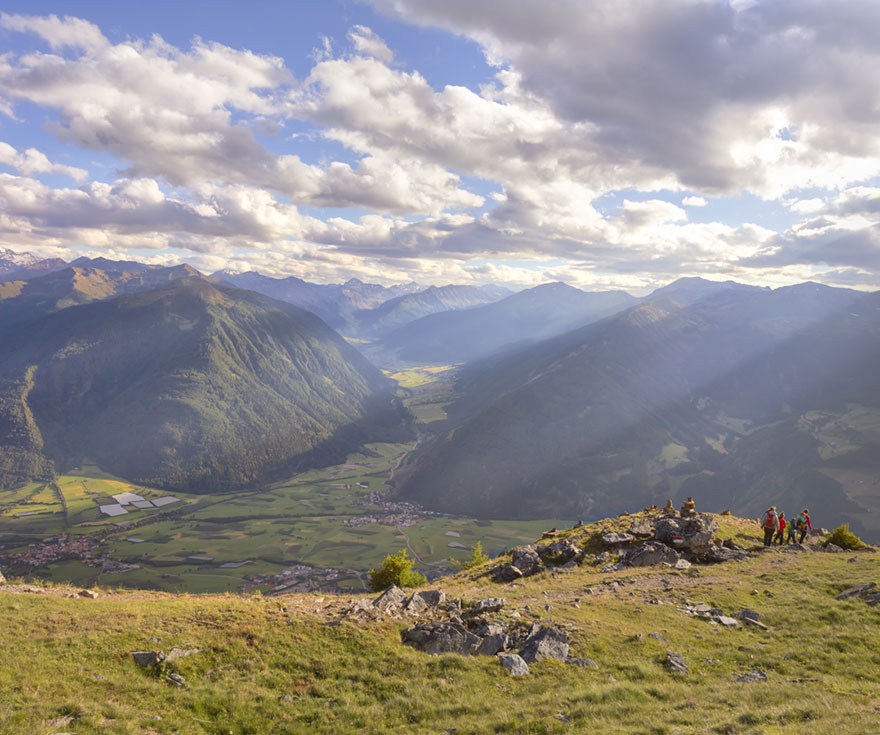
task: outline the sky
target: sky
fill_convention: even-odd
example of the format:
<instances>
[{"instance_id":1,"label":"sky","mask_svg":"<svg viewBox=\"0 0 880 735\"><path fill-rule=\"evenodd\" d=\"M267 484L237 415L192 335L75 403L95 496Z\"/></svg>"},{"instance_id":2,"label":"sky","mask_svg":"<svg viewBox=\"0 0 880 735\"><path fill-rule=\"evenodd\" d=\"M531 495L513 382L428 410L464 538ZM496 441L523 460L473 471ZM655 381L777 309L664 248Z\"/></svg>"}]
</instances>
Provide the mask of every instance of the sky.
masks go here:
<instances>
[{"instance_id":1,"label":"sky","mask_svg":"<svg viewBox=\"0 0 880 735\"><path fill-rule=\"evenodd\" d=\"M0 4L0 247L69 259L86 255L168 264L188 262L205 272L250 270L326 283L358 278L376 283L497 283L519 288L559 280L587 290L625 289L636 295L685 275L779 287L807 280L864 289L880 289L880 9L876 0L302 0L298 2L19 0Z\"/></svg>"}]
</instances>

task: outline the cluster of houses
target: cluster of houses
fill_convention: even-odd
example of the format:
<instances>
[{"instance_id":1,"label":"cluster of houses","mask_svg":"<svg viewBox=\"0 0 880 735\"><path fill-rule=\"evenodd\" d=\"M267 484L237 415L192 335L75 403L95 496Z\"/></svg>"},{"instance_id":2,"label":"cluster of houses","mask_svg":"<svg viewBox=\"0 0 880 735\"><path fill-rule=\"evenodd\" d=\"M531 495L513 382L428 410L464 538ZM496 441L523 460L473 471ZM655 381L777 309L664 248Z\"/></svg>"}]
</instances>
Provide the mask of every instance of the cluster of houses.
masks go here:
<instances>
[{"instance_id":1,"label":"cluster of houses","mask_svg":"<svg viewBox=\"0 0 880 735\"><path fill-rule=\"evenodd\" d=\"M244 577L245 582L238 589L244 593L260 587L268 586L269 590L265 594L271 595L285 593L299 593L316 591L327 592L336 592L343 591L338 585L339 579L357 576L357 572L330 568L314 567L303 564L296 564L277 573L248 575Z\"/></svg>"}]
</instances>

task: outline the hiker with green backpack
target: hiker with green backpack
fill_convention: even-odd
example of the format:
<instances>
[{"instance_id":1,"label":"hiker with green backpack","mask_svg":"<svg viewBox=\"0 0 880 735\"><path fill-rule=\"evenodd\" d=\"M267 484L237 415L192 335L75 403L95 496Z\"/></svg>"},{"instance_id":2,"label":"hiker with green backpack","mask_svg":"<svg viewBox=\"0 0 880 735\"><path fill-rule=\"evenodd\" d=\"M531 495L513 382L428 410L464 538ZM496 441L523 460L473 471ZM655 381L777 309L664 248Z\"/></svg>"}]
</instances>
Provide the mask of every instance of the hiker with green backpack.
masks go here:
<instances>
[{"instance_id":1,"label":"hiker with green backpack","mask_svg":"<svg viewBox=\"0 0 880 735\"><path fill-rule=\"evenodd\" d=\"M808 509L804 509L794 520L794 525L800 534L799 543L803 543L808 530L812 532L812 527Z\"/></svg>"}]
</instances>

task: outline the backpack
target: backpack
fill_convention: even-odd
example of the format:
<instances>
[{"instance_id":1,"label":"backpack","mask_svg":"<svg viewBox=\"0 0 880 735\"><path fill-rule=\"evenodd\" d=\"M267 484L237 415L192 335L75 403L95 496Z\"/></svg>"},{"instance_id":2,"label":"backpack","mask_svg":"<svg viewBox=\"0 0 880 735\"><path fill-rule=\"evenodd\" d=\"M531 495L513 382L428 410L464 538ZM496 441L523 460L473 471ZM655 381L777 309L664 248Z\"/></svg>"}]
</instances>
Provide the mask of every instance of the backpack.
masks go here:
<instances>
[{"instance_id":1,"label":"backpack","mask_svg":"<svg viewBox=\"0 0 880 735\"><path fill-rule=\"evenodd\" d=\"M763 524L764 528L774 528L774 520L773 520L776 516L776 514L772 512L767 512L765 515Z\"/></svg>"},{"instance_id":2,"label":"backpack","mask_svg":"<svg viewBox=\"0 0 880 735\"><path fill-rule=\"evenodd\" d=\"M796 520L796 526L798 530L804 530L806 527L806 519L802 516L798 516Z\"/></svg>"}]
</instances>

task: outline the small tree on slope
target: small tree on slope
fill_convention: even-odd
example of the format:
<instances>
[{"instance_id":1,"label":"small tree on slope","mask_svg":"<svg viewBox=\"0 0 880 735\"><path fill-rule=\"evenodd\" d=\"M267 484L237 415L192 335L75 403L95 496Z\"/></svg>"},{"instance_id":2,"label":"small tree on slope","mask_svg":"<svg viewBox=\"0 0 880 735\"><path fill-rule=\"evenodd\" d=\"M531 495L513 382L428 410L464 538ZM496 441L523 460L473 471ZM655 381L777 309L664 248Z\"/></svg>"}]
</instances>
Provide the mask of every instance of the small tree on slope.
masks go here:
<instances>
[{"instance_id":1,"label":"small tree on slope","mask_svg":"<svg viewBox=\"0 0 880 735\"><path fill-rule=\"evenodd\" d=\"M381 591L393 584L399 587L415 587L426 583L426 577L412 570L413 561L407 557L406 549L402 549L397 555L388 555L380 567L369 571L371 589L376 592Z\"/></svg>"}]
</instances>

